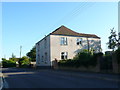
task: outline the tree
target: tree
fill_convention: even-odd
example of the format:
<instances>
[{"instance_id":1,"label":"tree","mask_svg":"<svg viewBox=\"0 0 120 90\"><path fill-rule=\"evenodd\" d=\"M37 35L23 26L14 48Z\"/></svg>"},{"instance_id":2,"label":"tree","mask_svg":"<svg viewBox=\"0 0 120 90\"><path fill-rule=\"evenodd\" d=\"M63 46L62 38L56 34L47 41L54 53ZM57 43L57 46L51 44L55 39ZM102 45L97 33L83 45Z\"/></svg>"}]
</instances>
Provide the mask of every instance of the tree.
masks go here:
<instances>
[{"instance_id":1,"label":"tree","mask_svg":"<svg viewBox=\"0 0 120 90\"><path fill-rule=\"evenodd\" d=\"M30 63L29 58L26 56L22 56L24 57L20 58L18 62L20 67L23 66L28 66Z\"/></svg>"},{"instance_id":2,"label":"tree","mask_svg":"<svg viewBox=\"0 0 120 90\"><path fill-rule=\"evenodd\" d=\"M120 32L117 36L115 29L114 31L114 28L112 28L110 33L111 35L109 36L109 40L108 44L107 42L108 46L109 49L113 49L114 52L115 48L118 48L120 45Z\"/></svg>"},{"instance_id":3,"label":"tree","mask_svg":"<svg viewBox=\"0 0 120 90\"><path fill-rule=\"evenodd\" d=\"M35 46L30 50L31 51L26 54L30 59L30 61L36 61L36 47Z\"/></svg>"}]
</instances>

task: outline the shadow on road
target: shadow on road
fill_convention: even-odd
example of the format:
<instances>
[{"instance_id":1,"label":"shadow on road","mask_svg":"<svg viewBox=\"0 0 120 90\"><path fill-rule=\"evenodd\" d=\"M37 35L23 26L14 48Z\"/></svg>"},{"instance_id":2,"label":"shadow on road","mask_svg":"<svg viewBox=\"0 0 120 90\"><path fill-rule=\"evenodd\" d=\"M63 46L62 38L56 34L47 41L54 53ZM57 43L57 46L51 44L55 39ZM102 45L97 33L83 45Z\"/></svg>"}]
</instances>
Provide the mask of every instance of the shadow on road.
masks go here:
<instances>
[{"instance_id":1,"label":"shadow on road","mask_svg":"<svg viewBox=\"0 0 120 90\"><path fill-rule=\"evenodd\" d=\"M52 70L35 70L31 69L17 68L3 68L3 71L2 71L4 75L5 79L9 85L7 88L118 88L118 82L106 80L95 78L93 78L93 75L97 76L99 74L95 74L76 72L77 73L73 72L58 71ZM90 76L91 74L92 78Z\"/></svg>"}]
</instances>

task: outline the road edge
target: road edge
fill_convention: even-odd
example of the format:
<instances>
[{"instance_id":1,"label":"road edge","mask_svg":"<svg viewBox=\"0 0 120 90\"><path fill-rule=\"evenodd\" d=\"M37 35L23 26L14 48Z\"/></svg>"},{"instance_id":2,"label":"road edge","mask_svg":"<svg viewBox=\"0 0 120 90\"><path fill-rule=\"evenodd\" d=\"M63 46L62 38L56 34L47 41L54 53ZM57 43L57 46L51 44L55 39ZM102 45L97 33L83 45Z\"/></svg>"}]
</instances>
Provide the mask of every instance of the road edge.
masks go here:
<instances>
[{"instance_id":1,"label":"road edge","mask_svg":"<svg viewBox=\"0 0 120 90\"><path fill-rule=\"evenodd\" d=\"M1 83L0 90L2 90L3 86L3 74L1 72Z\"/></svg>"},{"instance_id":2,"label":"road edge","mask_svg":"<svg viewBox=\"0 0 120 90\"><path fill-rule=\"evenodd\" d=\"M3 81L2 79L3 84L2 88L9 88L9 86L6 80L5 79L4 75L2 74L3 76L2 77Z\"/></svg>"}]
</instances>

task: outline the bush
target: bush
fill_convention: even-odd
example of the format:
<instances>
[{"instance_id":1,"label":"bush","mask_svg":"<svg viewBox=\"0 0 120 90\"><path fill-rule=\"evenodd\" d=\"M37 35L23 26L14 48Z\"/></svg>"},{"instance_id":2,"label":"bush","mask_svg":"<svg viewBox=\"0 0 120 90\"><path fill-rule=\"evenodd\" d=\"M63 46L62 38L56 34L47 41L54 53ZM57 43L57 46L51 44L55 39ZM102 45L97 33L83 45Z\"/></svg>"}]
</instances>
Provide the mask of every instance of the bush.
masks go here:
<instances>
[{"instance_id":1,"label":"bush","mask_svg":"<svg viewBox=\"0 0 120 90\"><path fill-rule=\"evenodd\" d=\"M71 59L67 59L69 60L60 60L58 63L59 66L66 66L71 67L72 65L73 64Z\"/></svg>"},{"instance_id":2,"label":"bush","mask_svg":"<svg viewBox=\"0 0 120 90\"><path fill-rule=\"evenodd\" d=\"M3 60L2 62L2 66L5 68L10 67L16 67L16 62L11 60Z\"/></svg>"},{"instance_id":3,"label":"bush","mask_svg":"<svg viewBox=\"0 0 120 90\"><path fill-rule=\"evenodd\" d=\"M120 46L115 52L118 64L120 64Z\"/></svg>"},{"instance_id":4,"label":"bush","mask_svg":"<svg viewBox=\"0 0 120 90\"><path fill-rule=\"evenodd\" d=\"M76 67L84 66L87 67L91 64L90 63L92 57L91 53L84 51L86 52L81 52L76 55L73 59L73 61L74 59L76 63Z\"/></svg>"},{"instance_id":5,"label":"bush","mask_svg":"<svg viewBox=\"0 0 120 90\"><path fill-rule=\"evenodd\" d=\"M87 67L90 66L96 66L97 62L97 56L103 55L101 54L103 53L93 54L93 55L89 52L87 50L83 50L83 51L79 53L72 59L64 60L60 60L58 63L59 66L63 66L72 67L77 67L77 68L81 66Z\"/></svg>"},{"instance_id":6,"label":"bush","mask_svg":"<svg viewBox=\"0 0 120 90\"><path fill-rule=\"evenodd\" d=\"M89 65L92 66L96 66L97 64L98 53L94 53L91 57L89 61Z\"/></svg>"},{"instance_id":7,"label":"bush","mask_svg":"<svg viewBox=\"0 0 120 90\"><path fill-rule=\"evenodd\" d=\"M103 60L102 65L103 67L101 68L106 69L112 69L112 56L111 55L107 55L105 56L104 57L104 62Z\"/></svg>"},{"instance_id":8,"label":"bush","mask_svg":"<svg viewBox=\"0 0 120 90\"><path fill-rule=\"evenodd\" d=\"M19 62L20 67L28 67L30 63L29 58L25 56L23 56L23 57L19 59L18 64Z\"/></svg>"}]
</instances>

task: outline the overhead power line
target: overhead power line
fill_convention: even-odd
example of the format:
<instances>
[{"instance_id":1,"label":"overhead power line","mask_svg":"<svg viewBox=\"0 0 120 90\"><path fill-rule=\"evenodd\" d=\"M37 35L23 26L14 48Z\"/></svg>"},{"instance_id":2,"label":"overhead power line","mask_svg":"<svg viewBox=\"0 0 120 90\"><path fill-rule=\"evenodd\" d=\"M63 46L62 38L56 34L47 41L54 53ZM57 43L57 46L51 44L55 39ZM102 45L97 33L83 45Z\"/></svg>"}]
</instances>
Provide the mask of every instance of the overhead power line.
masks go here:
<instances>
[{"instance_id":1,"label":"overhead power line","mask_svg":"<svg viewBox=\"0 0 120 90\"><path fill-rule=\"evenodd\" d=\"M82 14L84 12L95 4L95 2L90 3L90 4L87 2L82 2L77 6L76 6L73 10L68 13L58 21L52 26L51 27L51 28L56 27L60 24L66 24L73 20L74 19L78 16Z\"/></svg>"}]
</instances>

